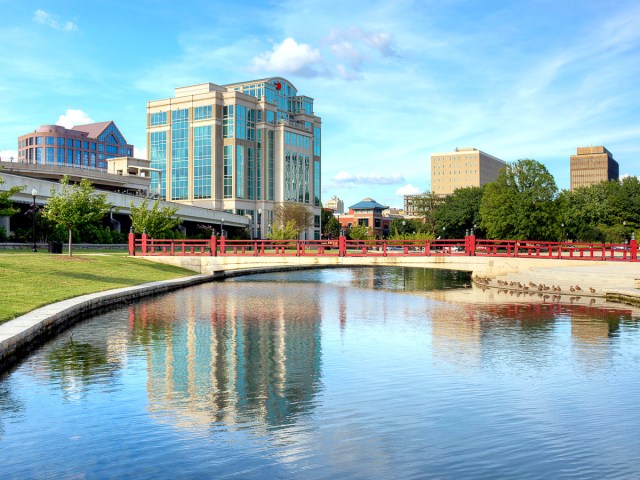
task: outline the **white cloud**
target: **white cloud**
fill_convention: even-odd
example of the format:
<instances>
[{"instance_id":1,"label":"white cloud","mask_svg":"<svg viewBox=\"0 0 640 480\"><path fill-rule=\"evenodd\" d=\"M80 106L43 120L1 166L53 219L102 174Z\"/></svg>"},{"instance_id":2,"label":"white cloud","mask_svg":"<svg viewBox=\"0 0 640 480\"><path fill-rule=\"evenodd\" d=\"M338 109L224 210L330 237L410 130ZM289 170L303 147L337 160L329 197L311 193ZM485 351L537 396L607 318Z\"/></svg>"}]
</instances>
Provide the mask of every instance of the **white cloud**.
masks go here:
<instances>
[{"instance_id":1,"label":"white cloud","mask_svg":"<svg viewBox=\"0 0 640 480\"><path fill-rule=\"evenodd\" d=\"M68 21L64 22L59 21L56 16L52 15L41 9L37 9L34 13L33 21L50 27L54 29L66 32L70 32L78 30L78 26L72 22Z\"/></svg>"},{"instance_id":2,"label":"white cloud","mask_svg":"<svg viewBox=\"0 0 640 480\"><path fill-rule=\"evenodd\" d=\"M408 184L404 186L399 188L395 191L395 194L401 196L410 195L414 195L420 193L420 188L416 187L411 184Z\"/></svg>"},{"instance_id":3,"label":"white cloud","mask_svg":"<svg viewBox=\"0 0 640 480\"><path fill-rule=\"evenodd\" d=\"M12 157L14 162L17 161L18 157L18 152L14 150L0 150L0 160L3 161L10 162Z\"/></svg>"},{"instance_id":4,"label":"white cloud","mask_svg":"<svg viewBox=\"0 0 640 480\"><path fill-rule=\"evenodd\" d=\"M356 184L363 185L389 185L401 183L405 181L403 176L400 174L395 174L386 176L374 173L354 175L345 171L340 171L334 176L333 180L338 184L345 185L345 184L356 185Z\"/></svg>"},{"instance_id":5,"label":"white cloud","mask_svg":"<svg viewBox=\"0 0 640 480\"><path fill-rule=\"evenodd\" d=\"M146 147L135 147L134 145L134 156L135 158L144 159L148 159Z\"/></svg>"},{"instance_id":6,"label":"white cloud","mask_svg":"<svg viewBox=\"0 0 640 480\"><path fill-rule=\"evenodd\" d=\"M257 71L265 70L274 72L291 73L309 77L321 75L324 69L323 64L323 60L319 50L314 48L307 44L297 42L293 38L288 37L280 44L275 44L271 52L266 52L253 58L252 63L253 69Z\"/></svg>"},{"instance_id":7,"label":"white cloud","mask_svg":"<svg viewBox=\"0 0 640 480\"><path fill-rule=\"evenodd\" d=\"M71 128L77 125L82 125L87 124L94 123L94 120L87 114L81 110L72 109L68 109L65 114L60 115L56 125L64 126L66 128Z\"/></svg>"}]
</instances>

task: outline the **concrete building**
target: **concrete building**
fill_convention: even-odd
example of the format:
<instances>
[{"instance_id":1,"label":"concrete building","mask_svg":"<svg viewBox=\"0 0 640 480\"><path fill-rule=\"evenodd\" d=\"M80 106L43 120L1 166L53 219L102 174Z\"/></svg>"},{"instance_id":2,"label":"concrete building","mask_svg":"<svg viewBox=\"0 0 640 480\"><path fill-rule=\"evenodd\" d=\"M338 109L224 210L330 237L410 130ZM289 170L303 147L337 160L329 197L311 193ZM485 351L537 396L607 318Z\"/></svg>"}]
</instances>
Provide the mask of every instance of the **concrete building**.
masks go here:
<instances>
[{"instance_id":1,"label":"concrete building","mask_svg":"<svg viewBox=\"0 0 640 480\"><path fill-rule=\"evenodd\" d=\"M364 225L370 228L371 234L378 238L383 238L388 235L391 218L387 216L384 216L383 212L390 207L380 204L371 198L364 198L363 200L349 207L348 214L336 216L342 229L347 229L357 225Z\"/></svg>"},{"instance_id":2,"label":"concrete building","mask_svg":"<svg viewBox=\"0 0 640 480\"><path fill-rule=\"evenodd\" d=\"M18 163L45 165L65 165L70 167L98 169L107 171L107 159L118 157L133 157L133 144L128 144L113 121L106 121L97 123L76 126L70 129L57 125L42 125L33 132L18 137Z\"/></svg>"},{"instance_id":3,"label":"concrete building","mask_svg":"<svg viewBox=\"0 0 640 480\"><path fill-rule=\"evenodd\" d=\"M493 156L474 148L456 148L454 152L436 153L431 154L431 187L433 193L445 195L453 193L455 189L482 185L496 180L499 171L506 166L505 162Z\"/></svg>"},{"instance_id":4,"label":"concrete building","mask_svg":"<svg viewBox=\"0 0 640 480\"><path fill-rule=\"evenodd\" d=\"M594 146L592 147L577 147L577 154L570 157L570 189L573 190L578 187L589 186L607 180L618 180L619 176L619 165L613 158L611 153L604 146Z\"/></svg>"},{"instance_id":5,"label":"concrete building","mask_svg":"<svg viewBox=\"0 0 640 480\"><path fill-rule=\"evenodd\" d=\"M340 214L344 213L344 202L335 195L332 198L324 202L324 208L331 210L335 213Z\"/></svg>"},{"instance_id":6,"label":"concrete building","mask_svg":"<svg viewBox=\"0 0 640 480\"><path fill-rule=\"evenodd\" d=\"M314 114L313 99L298 94L296 88L284 78L275 77L223 86L208 83L176 88L175 97L147 102L147 143L152 169L151 188L159 187L160 195L167 200L221 210L251 217L253 235L264 239L272 222L274 207L283 202L295 202L305 205L314 215L314 225L301 234L301 238L320 239L321 185L321 119Z\"/></svg>"}]
</instances>

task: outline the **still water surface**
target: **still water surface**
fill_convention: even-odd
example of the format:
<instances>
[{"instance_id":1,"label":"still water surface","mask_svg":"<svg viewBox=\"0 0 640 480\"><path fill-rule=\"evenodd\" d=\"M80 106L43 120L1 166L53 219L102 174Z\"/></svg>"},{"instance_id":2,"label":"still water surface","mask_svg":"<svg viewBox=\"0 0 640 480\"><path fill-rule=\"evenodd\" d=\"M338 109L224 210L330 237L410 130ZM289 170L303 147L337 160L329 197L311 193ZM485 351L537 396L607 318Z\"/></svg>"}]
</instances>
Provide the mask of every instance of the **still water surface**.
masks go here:
<instances>
[{"instance_id":1,"label":"still water surface","mask_svg":"<svg viewBox=\"0 0 640 480\"><path fill-rule=\"evenodd\" d=\"M261 478L325 479L348 478L638 478L640 474L640 329L635 310L620 306L547 305L535 300L518 304L441 302L434 292L468 283L465 273L411 269L373 268L306 271L253 276L199 286L117 309L81 323L35 353L9 374L0 378L0 478Z\"/></svg>"}]
</instances>

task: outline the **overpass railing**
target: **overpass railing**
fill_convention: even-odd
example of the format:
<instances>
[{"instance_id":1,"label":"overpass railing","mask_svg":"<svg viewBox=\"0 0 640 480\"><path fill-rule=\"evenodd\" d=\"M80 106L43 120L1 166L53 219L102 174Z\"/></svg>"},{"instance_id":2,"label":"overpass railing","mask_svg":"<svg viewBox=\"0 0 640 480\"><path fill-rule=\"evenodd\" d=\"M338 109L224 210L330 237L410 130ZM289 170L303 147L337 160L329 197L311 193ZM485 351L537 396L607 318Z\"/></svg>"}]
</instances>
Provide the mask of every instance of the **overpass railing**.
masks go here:
<instances>
[{"instance_id":1,"label":"overpass railing","mask_svg":"<svg viewBox=\"0 0 640 480\"><path fill-rule=\"evenodd\" d=\"M467 236L462 239L441 239L430 241L404 240L347 240L345 236L332 240L232 240L215 236L205 239L151 239L145 234L138 236L129 233L129 255L207 256L322 256L345 257L397 257L420 256L479 256L586 260L609 261L637 261L638 254L637 241L633 238L629 244L607 244L510 240L492 240L478 239L474 236Z\"/></svg>"}]
</instances>

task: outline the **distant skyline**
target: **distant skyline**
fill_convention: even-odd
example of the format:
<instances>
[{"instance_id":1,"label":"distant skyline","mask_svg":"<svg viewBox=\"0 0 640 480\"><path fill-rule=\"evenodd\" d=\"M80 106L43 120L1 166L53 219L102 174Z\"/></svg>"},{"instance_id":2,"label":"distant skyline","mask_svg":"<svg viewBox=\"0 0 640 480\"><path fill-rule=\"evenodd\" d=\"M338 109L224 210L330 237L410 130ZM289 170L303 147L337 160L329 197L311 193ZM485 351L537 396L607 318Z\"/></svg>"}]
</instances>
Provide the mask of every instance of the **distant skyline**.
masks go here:
<instances>
[{"instance_id":1,"label":"distant skyline","mask_svg":"<svg viewBox=\"0 0 640 480\"><path fill-rule=\"evenodd\" d=\"M268 2L200 0L181 2L145 0L128 1L0 1L0 158L17 157L17 138L43 124L75 125L113 120L140 156L146 158L146 101L172 97L176 87L207 82L225 84L273 76L286 77L303 94L315 99L315 113L323 119L322 182L323 201L337 195L349 207L367 196L392 207L403 207L402 195L430 190L430 154L472 146L508 162L530 157L545 164L560 188L569 189L569 158L579 146L604 145L620 164L620 175L640 175L640 4L636 1L603 2L598 0L484 2L464 1L360 1L338 2L310 0Z\"/></svg>"}]
</instances>

